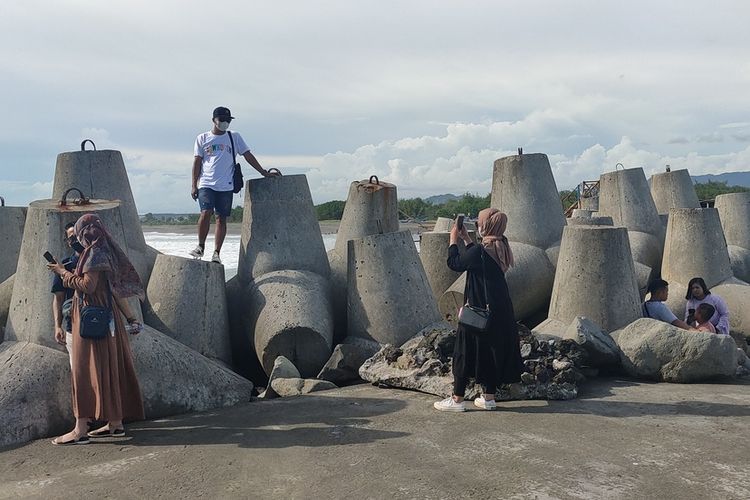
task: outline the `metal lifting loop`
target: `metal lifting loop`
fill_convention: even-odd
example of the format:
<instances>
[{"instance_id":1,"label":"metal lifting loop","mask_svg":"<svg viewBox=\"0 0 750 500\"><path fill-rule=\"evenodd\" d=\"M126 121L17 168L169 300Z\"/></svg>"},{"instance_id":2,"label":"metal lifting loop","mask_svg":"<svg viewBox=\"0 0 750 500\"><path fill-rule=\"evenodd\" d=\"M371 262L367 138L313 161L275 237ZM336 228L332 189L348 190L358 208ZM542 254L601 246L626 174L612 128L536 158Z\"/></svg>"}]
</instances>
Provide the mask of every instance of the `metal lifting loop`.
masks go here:
<instances>
[{"instance_id":1,"label":"metal lifting loop","mask_svg":"<svg viewBox=\"0 0 750 500\"><path fill-rule=\"evenodd\" d=\"M5 205L5 200L1 195L0 197L0 206L4 207Z\"/></svg>"},{"instance_id":2,"label":"metal lifting loop","mask_svg":"<svg viewBox=\"0 0 750 500\"><path fill-rule=\"evenodd\" d=\"M373 184L379 185L379 180L377 176L375 175L371 175L368 182L372 184L375 183ZM373 183L373 179L375 180Z\"/></svg>"},{"instance_id":3,"label":"metal lifting loop","mask_svg":"<svg viewBox=\"0 0 750 500\"><path fill-rule=\"evenodd\" d=\"M90 143L92 145L93 149L93 151L96 151L97 150L94 142L90 139L84 139L81 143L81 151L86 151L85 147L86 145L86 143Z\"/></svg>"},{"instance_id":4,"label":"metal lifting loop","mask_svg":"<svg viewBox=\"0 0 750 500\"><path fill-rule=\"evenodd\" d=\"M89 204L89 200L83 193L80 189L74 187L69 189L64 192L60 201L60 206L67 206L68 204L67 198L68 194L72 191L77 191L81 197L72 202L72 204L77 205L84 205Z\"/></svg>"},{"instance_id":5,"label":"metal lifting loop","mask_svg":"<svg viewBox=\"0 0 750 500\"><path fill-rule=\"evenodd\" d=\"M518 151L518 155L521 156L523 155L523 149L522 147L518 147L517 149Z\"/></svg>"},{"instance_id":6,"label":"metal lifting loop","mask_svg":"<svg viewBox=\"0 0 750 500\"><path fill-rule=\"evenodd\" d=\"M618 162L616 165L615 169L616 169L617 171L618 167L620 167L624 170L625 168L623 164Z\"/></svg>"},{"instance_id":7,"label":"metal lifting loop","mask_svg":"<svg viewBox=\"0 0 750 500\"><path fill-rule=\"evenodd\" d=\"M280 176L282 175L279 169L275 168L271 168L267 170L268 173L272 173L274 172Z\"/></svg>"}]
</instances>

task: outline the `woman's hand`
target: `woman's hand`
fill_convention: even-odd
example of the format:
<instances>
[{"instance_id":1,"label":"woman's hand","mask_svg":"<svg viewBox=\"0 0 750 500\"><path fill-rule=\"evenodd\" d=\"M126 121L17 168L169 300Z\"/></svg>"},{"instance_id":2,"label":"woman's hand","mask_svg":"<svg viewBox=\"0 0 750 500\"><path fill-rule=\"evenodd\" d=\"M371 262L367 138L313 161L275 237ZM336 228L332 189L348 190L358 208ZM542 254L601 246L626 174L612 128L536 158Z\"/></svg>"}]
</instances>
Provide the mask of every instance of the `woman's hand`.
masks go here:
<instances>
[{"instance_id":1,"label":"woman's hand","mask_svg":"<svg viewBox=\"0 0 750 500\"><path fill-rule=\"evenodd\" d=\"M453 245L458 244L459 238L460 238L458 229L456 224L453 224L450 231L450 241L449 245Z\"/></svg>"},{"instance_id":2,"label":"woman's hand","mask_svg":"<svg viewBox=\"0 0 750 500\"><path fill-rule=\"evenodd\" d=\"M53 264L49 263L51 264L47 264L48 269L54 273L58 275L62 276L66 271L65 267L62 264L58 263Z\"/></svg>"},{"instance_id":3,"label":"woman's hand","mask_svg":"<svg viewBox=\"0 0 750 500\"><path fill-rule=\"evenodd\" d=\"M129 326L128 330L131 335L136 335L142 331L143 327L143 325L136 319L138 318L128 318L127 321Z\"/></svg>"}]
</instances>

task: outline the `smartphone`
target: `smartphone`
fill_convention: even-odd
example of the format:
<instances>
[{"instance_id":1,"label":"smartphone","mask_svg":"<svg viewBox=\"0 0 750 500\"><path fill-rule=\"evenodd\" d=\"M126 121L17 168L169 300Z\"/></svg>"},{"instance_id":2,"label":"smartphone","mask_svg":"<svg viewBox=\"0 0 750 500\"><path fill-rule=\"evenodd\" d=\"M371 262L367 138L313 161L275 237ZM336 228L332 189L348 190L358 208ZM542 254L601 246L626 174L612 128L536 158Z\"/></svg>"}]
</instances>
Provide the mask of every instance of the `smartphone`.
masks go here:
<instances>
[{"instance_id":1,"label":"smartphone","mask_svg":"<svg viewBox=\"0 0 750 500\"><path fill-rule=\"evenodd\" d=\"M459 214L456 219L456 226L459 231L463 229L463 224L465 216L464 214Z\"/></svg>"},{"instance_id":2,"label":"smartphone","mask_svg":"<svg viewBox=\"0 0 750 500\"><path fill-rule=\"evenodd\" d=\"M56 264L57 262L50 252L48 251L46 251L43 255L44 258L51 264Z\"/></svg>"}]
</instances>

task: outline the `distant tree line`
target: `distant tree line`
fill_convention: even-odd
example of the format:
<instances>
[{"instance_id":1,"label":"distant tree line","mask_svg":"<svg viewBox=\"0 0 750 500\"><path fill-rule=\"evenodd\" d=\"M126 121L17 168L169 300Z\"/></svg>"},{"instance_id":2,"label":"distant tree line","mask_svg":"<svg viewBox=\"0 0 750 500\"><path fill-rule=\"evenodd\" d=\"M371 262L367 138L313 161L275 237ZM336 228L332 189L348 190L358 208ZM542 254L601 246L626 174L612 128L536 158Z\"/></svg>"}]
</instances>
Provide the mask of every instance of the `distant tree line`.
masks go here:
<instances>
[{"instance_id":1,"label":"distant tree line","mask_svg":"<svg viewBox=\"0 0 750 500\"><path fill-rule=\"evenodd\" d=\"M437 219L439 217L454 217L458 214L464 214L470 217L476 217L479 211L490 206L490 194L482 196L469 193L465 193L462 197L450 200L442 204L433 204L420 198L402 199L398 201L399 218L424 221ZM750 191L750 188L739 186L730 186L725 182L716 182L711 181L704 183L695 183L696 196L701 200L710 200L721 194ZM197 225L198 214L182 215L167 219L149 213L142 217L142 225ZM344 212L345 201L339 200L334 200L315 206L318 220L340 220ZM243 206L237 206L233 209L227 222L242 222ZM561 190L559 194L561 202L570 194L571 190Z\"/></svg>"}]
</instances>

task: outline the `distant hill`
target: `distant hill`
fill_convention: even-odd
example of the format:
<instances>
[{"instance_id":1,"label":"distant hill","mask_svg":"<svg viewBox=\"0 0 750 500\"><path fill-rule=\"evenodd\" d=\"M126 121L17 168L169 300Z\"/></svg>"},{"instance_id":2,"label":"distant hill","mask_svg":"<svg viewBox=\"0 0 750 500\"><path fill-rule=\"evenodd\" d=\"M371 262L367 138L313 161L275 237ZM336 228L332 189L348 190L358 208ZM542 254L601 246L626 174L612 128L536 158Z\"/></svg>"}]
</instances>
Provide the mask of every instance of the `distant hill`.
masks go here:
<instances>
[{"instance_id":1,"label":"distant hill","mask_svg":"<svg viewBox=\"0 0 750 500\"><path fill-rule=\"evenodd\" d=\"M451 194L443 194L441 195L435 195L424 199L424 201L433 205L441 205L449 201L454 200L459 200L463 198L463 196L459 196Z\"/></svg>"},{"instance_id":2,"label":"distant hill","mask_svg":"<svg viewBox=\"0 0 750 500\"><path fill-rule=\"evenodd\" d=\"M750 187L750 171L744 172L730 172L718 174L711 174L695 176L691 176L694 183L719 182L725 182L729 186L737 186Z\"/></svg>"}]
</instances>

